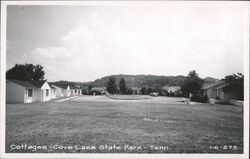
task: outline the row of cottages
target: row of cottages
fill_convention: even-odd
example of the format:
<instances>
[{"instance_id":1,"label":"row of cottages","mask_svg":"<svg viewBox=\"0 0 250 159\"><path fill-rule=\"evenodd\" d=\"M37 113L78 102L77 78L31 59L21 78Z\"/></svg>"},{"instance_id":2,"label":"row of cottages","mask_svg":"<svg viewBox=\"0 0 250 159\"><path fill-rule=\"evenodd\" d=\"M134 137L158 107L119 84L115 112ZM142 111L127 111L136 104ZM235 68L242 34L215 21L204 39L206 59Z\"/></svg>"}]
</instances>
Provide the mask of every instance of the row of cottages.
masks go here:
<instances>
[{"instance_id":1,"label":"row of cottages","mask_svg":"<svg viewBox=\"0 0 250 159\"><path fill-rule=\"evenodd\" d=\"M232 93L225 92L224 93L223 88L228 85L225 81L221 80L219 81L218 81L212 84L206 85L202 87L203 96L207 96L208 99L216 99L219 101L217 102L226 103L230 103L228 102L232 99L236 99L236 95Z\"/></svg>"},{"instance_id":2,"label":"row of cottages","mask_svg":"<svg viewBox=\"0 0 250 159\"><path fill-rule=\"evenodd\" d=\"M51 89L49 85L46 81L27 81L11 80L7 80L6 83L6 103L23 103L42 102L47 101L51 99L50 95Z\"/></svg>"},{"instance_id":3,"label":"row of cottages","mask_svg":"<svg viewBox=\"0 0 250 159\"><path fill-rule=\"evenodd\" d=\"M82 95L82 88L81 90L80 86L68 85L56 85L52 84L50 85L51 89L51 98L67 97L71 96Z\"/></svg>"},{"instance_id":4,"label":"row of cottages","mask_svg":"<svg viewBox=\"0 0 250 159\"><path fill-rule=\"evenodd\" d=\"M73 95L81 95L82 93L80 87L68 86L59 86L52 84L50 84L46 81L28 81L10 80L6 80L6 103L26 103L39 102L43 102L48 101L54 98L67 97Z\"/></svg>"}]
</instances>

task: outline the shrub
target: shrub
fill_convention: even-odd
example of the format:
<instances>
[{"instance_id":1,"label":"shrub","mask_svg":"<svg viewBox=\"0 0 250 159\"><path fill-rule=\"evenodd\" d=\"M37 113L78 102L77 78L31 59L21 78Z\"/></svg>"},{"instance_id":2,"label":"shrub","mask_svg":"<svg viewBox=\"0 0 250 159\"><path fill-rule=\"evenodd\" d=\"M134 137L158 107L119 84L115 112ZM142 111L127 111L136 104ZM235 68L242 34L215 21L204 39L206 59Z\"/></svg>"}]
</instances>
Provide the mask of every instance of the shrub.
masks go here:
<instances>
[{"instance_id":1,"label":"shrub","mask_svg":"<svg viewBox=\"0 0 250 159\"><path fill-rule=\"evenodd\" d=\"M159 96L166 96L166 93L165 92L161 90L160 92L159 90Z\"/></svg>"},{"instance_id":2,"label":"shrub","mask_svg":"<svg viewBox=\"0 0 250 159\"><path fill-rule=\"evenodd\" d=\"M208 99L207 96L198 95L194 95L191 97L191 101L199 102L204 103L206 103Z\"/></svg>"},{"instance_id":3,"label":"shrub","mask_svg":"<svg viewBox=\"0 0 250 159\"><path fill-rule=\"evenodd\" d=\"M92 90L88 93L91 95L95 95L93 94L97 95L101 95L101 92L96 90Z\"/></svg>"}]
</instances>

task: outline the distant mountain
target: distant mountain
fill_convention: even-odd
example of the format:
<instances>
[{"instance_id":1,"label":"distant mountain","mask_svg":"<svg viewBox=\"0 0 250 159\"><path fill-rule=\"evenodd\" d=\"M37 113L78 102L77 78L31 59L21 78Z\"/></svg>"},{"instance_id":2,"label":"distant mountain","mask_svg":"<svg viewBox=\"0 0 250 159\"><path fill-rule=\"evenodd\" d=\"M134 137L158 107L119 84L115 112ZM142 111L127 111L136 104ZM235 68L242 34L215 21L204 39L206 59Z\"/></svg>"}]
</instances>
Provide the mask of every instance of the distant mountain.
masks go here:
<instances>
[{"instance_id":1,"label":"distant mountain","mask_svg":"<svg viewBox=\"0 0 250 159\"><path fill-rule=\"evenodd\" d=\"M211 77L207 77L203 79L205 81L203 82L210 83L214 83L219 80Z\"/></svg>"},{"instance_id":2,"label":"distant mountain","mask_svg":"<svg viewBox=\"0 0 250 159\"><path fill-rule=\"evenodd\" d=\"M211 77L207 77L202 80L204 80L203 85L203 87L206 87L220 80L218 79L216 79Z\"/></svg>"},{"instance_id":3,"label":"distant mountain","mask_svg":"<svg viewBox=\"0 0 250 159\"><path fill-rule=\"evenodd\" d=\"M153 87L151 88L157 87L161 87L165 85L178 85L182 86L184 84L185 76L166 76L148 75L127 75L119 74L121 75L116 75L106 76L100 79L98 79L92 82L92 85L96 87L105 87L110 77L114 77L116 80L117 84L119 84L120 79L123 78L124 78L128 87L144 87L142 86L149 87Z\"/></svg>"},{"instance_id":4,"label":"distant mountain","mask_svg":"<svg viewBox=\"0 0 250 159\"><path fill-rule=\"evenodd\" d=\"M178 75L180 76L167 76L147 75L128 75L121 74L117 75L112 75L103 77L92 82L81 82L63 81L49 82L50 84L65 85L78 85L82 87L82 88L87 87L91 85L93 87L106 87L106 85L110 77L114 77L116 80L117 85L119 85L119 82L121 78L124 78L128 87L141 87L156 88L160 88L166 85L173 86L183 86L184 82L186 77L184 76ZM219 80L211 77L207 77L203 79L204 81L204 85L210 84L215 82Z\"/></svg>"}]
</instances>

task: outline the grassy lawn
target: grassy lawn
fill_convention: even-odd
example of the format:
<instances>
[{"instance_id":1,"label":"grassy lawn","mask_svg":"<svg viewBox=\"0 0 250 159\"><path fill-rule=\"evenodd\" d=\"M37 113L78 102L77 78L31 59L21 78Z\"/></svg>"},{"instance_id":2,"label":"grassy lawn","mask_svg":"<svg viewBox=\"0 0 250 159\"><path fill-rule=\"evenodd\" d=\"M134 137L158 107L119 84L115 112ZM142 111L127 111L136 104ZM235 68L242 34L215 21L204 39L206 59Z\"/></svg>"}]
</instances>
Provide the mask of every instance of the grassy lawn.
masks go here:
<instances>
[{"instance_id":1,"label":"grassy lawn","mask_svg":"<svg viewBox=\"0 0 250 159\"><path fill-rule=\"evenodd\" d=\"M105 153L170 153L243 153L243 108L235 106L227 105L194 104L188 105L178 102L179 98L155 97L138 100L115 100L102 96L83 96L72 100L58 103L53 102L26 104L7 104L6 121L6 152L48 152L52 153L57 152L71 152L90 153L94 152ZM17 149L17 146L22 144L41 146L47 146L47 148L34 151L26 149ZM214 150L215 146L219 146L219 150ZM52 146L61 145L60 149ZM234 145L234 150L230 147ZM118 149L119 145L122 149Z\"/></svg>"},{"instance_id":2,"label":"grassy lawn","mask_svg":"<svg viewBox=\"0 0 250 159\"><path fill-rule=\"evenodd\" d=\"M117 100L140 100L147 99L151 99L152 97L145 95L110 95L106 97Z\"/></svg>"}]
</instances>

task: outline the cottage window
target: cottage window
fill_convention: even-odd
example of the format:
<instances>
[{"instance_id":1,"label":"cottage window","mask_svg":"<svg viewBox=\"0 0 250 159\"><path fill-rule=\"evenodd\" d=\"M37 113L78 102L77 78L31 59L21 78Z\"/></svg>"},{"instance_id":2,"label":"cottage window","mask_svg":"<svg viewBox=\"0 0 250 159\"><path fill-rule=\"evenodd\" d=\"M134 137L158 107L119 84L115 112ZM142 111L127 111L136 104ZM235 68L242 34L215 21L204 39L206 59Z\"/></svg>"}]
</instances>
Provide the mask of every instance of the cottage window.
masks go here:
<instances>
[{"instance_id":1,"label":"cottage window","mask_svg":"<svg viewBox=\"0 0 250 159\"><path fill-rule=\"evenodd\" d=\"M49 89L46 89L46 96L49 96Z\"/></svg>"},{"instance_id":2,"label":"cottage window","mask_svg":"<svg viewBox=\"0 0 250 159\"><path fill-rule=\"evenodd\" d=\"M75 90L75 93L77 93L77 90Z\"/></svg>"},{"instance_id":3,"label":"cottage window","mask_svg":"<svg viewBox=\"0 0 250 159\"><path fill-rule=\"evenodd\" d=\"M27 91L28 97L32 97L32 89L28 89Z\"/></svg>"}]
</instances>

